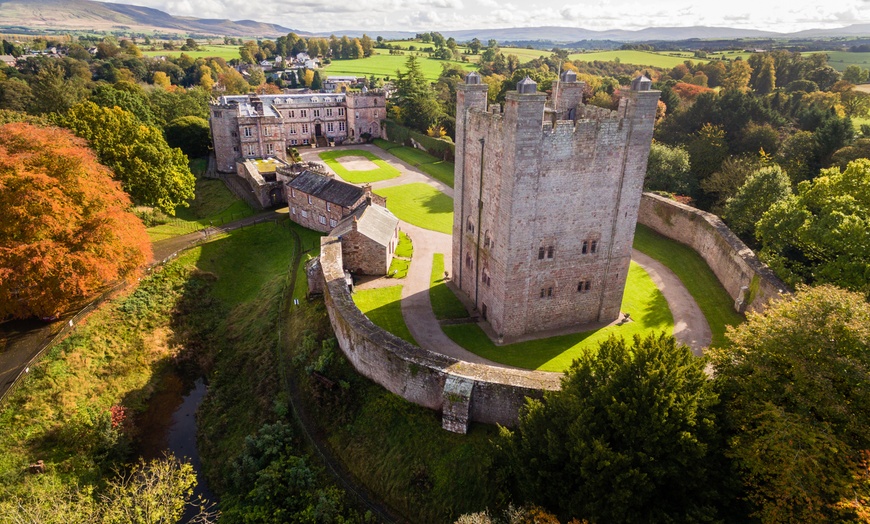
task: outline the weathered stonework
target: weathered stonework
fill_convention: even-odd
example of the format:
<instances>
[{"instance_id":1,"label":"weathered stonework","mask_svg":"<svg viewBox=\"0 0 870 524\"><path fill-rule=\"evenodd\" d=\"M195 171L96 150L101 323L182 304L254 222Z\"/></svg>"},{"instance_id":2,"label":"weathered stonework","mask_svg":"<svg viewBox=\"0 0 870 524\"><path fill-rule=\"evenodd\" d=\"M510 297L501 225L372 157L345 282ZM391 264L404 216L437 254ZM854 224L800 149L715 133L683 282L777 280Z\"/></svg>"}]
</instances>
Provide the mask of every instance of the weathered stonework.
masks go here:
<instances>
[{"instance_id":1,"label":"weathered stonework","mask_svg":"<svg viewBox=\"0 0 870 524\"><path fill-rule=\"evenodd\" d=\"M266 95L246 95L224 96L210 106L210 124L218 172L234 173L237 159L274 157L285 161L287 148L315 144L320 140L322 145L332 142L337 144L361 142L360 134L367 133L373 137L380 137L380 123L386 118L385 95L381 92L372 91L365 93L321 93Z\"/></svg>"},{"instance_id":2,"label":"weathered stonework","mask_svg":"<svg viewBox=\"0 0 870 524\"><path fill-rule=\"evenodd\" d=\"M651 193L644 193L640 205L638 222L667 237L687 245L699 253L734 300L736 311L762 311L768 302L791 290L768 267L758 260L755 255L717 216Z\"/></svg>"},{"instance_id":3,"label":"weathered stonework","mask_svg":"<svg viewBox=\"0 0 870 524\"><path fill-rule=\"evenodd\" d=\"M564 74L551 101L528 79L518 84L518 91L508 93L504 108L487 106L487 88L473 73L457 92L456 153L453 247L454 282L469 298L500 340L509 341L527 333L593 322L610 322L618 317L630 260L632 242L659 94L649 89L649 81L640 77L624 94L617 112L582 104L583 85L571 74Z\"/></svg>"},{"instance_id":4,"label":"weathered stonework","mask_svg":"<svg viewBox=\"0 0 870 524\"><path fill-rule=\"evenodd\" d=\"M417 347L375 326L354 304L345 277L340 238L325 237L321 239L320 261L324 282L324 298L335 335L343 352L358 372L412 403L443 412L444 427L452 431L465 432L469 420L491 424L515 425L526 397L540 398L545 390L555 390L560 388L560 374L488 366L461 361Z\"/></svg>"}]
</instances>

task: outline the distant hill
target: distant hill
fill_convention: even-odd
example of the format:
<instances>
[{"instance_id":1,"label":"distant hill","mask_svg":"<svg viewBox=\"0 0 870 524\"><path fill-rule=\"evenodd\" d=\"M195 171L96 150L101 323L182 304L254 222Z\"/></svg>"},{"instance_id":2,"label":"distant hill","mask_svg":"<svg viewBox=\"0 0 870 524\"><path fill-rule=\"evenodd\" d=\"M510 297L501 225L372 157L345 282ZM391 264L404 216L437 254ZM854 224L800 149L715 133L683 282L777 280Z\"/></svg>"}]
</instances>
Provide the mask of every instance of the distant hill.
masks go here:
<instances>
[{"instance_id":1,"label":"distant hill","mask_svg":"<svg viewBox=\"0 0 870 524\"><path fill-rule=\"evenodd\" d=\"M247 20L238 21L177 17L156 9L123 4L98 2L91 0L0 0L0 26L13 27L22 27L31 29L116 31L123 30L147 32L151 31L241 37L277 37L292 32L302 35L306 33L277 25Z\"/></svg>"}]
</instances>

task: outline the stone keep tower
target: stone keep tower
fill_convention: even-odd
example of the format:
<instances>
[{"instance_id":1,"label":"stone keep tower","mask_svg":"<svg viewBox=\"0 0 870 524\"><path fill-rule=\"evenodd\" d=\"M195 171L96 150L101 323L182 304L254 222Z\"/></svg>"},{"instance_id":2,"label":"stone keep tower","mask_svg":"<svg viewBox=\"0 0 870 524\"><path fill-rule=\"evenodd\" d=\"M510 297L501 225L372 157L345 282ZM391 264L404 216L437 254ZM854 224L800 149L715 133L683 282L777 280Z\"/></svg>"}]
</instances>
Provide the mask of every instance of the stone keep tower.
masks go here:
<instances>
[{"instance_id":1,"label":"stone keep tower","mask_svg":"<svg viewBox=\"0 0 870 524\"><path fill-rule=\"evenodd\" d=\"M596 322L609 322L618 318L630 260L634 233L660 91L651 91L651 81L639 76L624 92L617 111L582 104L583 83L570 71L563 74L550 101L528 77L519 83L516 91L507 94L503 112L499 106L487 107L487 87L476 73L469 74L464 85L457 86L455 190L453 237L453 273L455 284L468 296L499 340L510 341L528 333Z\"/></svg>"}]
</instances>

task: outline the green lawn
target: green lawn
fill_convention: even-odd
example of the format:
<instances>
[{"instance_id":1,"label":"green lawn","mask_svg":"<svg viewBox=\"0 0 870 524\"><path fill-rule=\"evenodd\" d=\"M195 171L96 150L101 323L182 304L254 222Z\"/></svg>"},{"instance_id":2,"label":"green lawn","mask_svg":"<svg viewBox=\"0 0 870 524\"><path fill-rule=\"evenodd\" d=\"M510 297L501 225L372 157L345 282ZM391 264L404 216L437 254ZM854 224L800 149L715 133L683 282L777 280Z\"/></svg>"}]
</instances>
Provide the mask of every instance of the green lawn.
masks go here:
<instances>
[{"instance_id":1,"label":"green lawn","mask_svg":"<svg viewBox=\"0 0 870 524\"><path fill-rule=\"evenodd\" d=\"M363 150L351 149L353 150L336 150L323 152L319 154L320 158L340 177L348 182L356 184L375 182L390 179L400 176L401 172L377 156L370 152ZM341 163L340 158L350 156L361 156L368 159L378 166L376 169L368 170L348 170Z\"/></svg>"},{"instance_id":2,"label":"green lawn","mask_svg":"<svg viewBox=\"0 0 870 524\"><path fill-rule=\"evenodd\" d=\"M243 201L239 199L230 191L226 187L223 181L219 180L202 178L202 174L205 170L205 159L196 159L191 161L191 169L197 176L194 199L188 202L188 207L177 207L176 216L170 219L167 223L148 228L148 233L152 242L186 234L202 229L210 225L218 225L254 214L253 210Z\"/></svg>"},{"instance_id":3,"label":"green lawn","mask_svg":"<svg viewBox=\"0 0 870 524\"><path fill-rule=\"evenodd\" d=\"M450 319L467 318L469 314L462 303L445 283L444 266L444 254L436 253L433 257L433 263L430 281L430 300L433 311L437 319Z\"/></svg>"},{"instance_id":4,"label":"green lawn","mask_svg":"<svg viewBox=\"0 0 870 524\"><path fill-rule=\"evenodd\" d=\"M737 325L745 319L733 309L733 300L719 282L715 275L698 253L686 245L667 238L638 223L634 240L634 248L661 262L678 276L696 301L707 319L712 332L712 346L720 346L725 340L724 335L727 325Z\"/></svg>"},{"instance_id":5,"label":"green lawn","mask_svg":"<svg viewBox=\"0 0 870 524\"><path fill-rule=\"evenodd\" d=\"M454 185L454 163L440 160L426 152L418 149L397 144L385 140L377 139L375 144L384 149L398 158L416 167L425 173L447 185L452 188Z\"/></svg>"},{"instance_id":6,"label":"green lawn","mask_svg":"<svg viewBox=\"0 0 870 524\"><path fill-rule=\"evenodd\" d=\"M387 198L387 208L400 219L416 226L448 234L452 234L453 214L453 199L424 183L414 183L379 189L375 193Z\"/></svg>"},{"instance_id":7,"label":"green lawn","mask_svg":"<svg viewBox=\"0 0 870 524\"><path fill-rule=\"evenodd\" d=\"M523 368L557 372L566 370L574 359L588 351L595 351L600 343L612 335L630 338L636 334L643 336L652 332L665 332L672 335L674 325L672 316L664 297L646 272L636 264L632 262L621 309L631 315L632 321L620 326L616 325L594 331L567 335L500 346L496 346L476 323L442 327L443 331L459 345L478 355L497 362Z\"/></svg>"},{"instance_id":8,"label":"green lawn","mask_svg":"<svg viewBox=\"0 0 870 524\"><path fill-rule=\"evenodd\" d=\"M409 164L416 166L423 164L432 163L440 160L424 151L412 147L402 146L389 149L389 153L393 155Z\"/></svg>"},{"instance_id":9,"label":"green lawn","mask_svg":"<svg viewBox=\"0 0 870 524\"><path fill-rule=\"evenodd\" d=\"M353 299L358 308L376 325L393 334L413 344L417 344L406 325L401 310L401 301L402 285L357 291L353 293Z\"/></svg>"},{"instance_id":10,"label":"green lawn","mask_svg":"<svg viewBox=\"0 0 870 524\"><path fill-rule=\"evenodd\" d=\"M402 279L406 277L410 266L410 261L398 258L393 258L390 265L387 276L391 278L398 279Z\"/></svg>"},{"instance_id":11,"label":"green lawn","mask_svg":"<svg viewBox=\"0 0 870 524\"><path fill-rule=\"evenodd\" d=\"M399 231L399 241L394 254L400 257L411 258L413 255L413 244L409 236L402 231Z\"/></svg>"},{"instance_id":12,"label":"green lawn","mask_svg":"<svg viewBox=\"0 0 870 524\"><path fill-rule=\"evenodd\" d=\"M376 54L367 58L348 60L335 60L321 71L321 77L340 75L362 75L369 76L373 75L378 78L384 78L395 79L398 70L405 71L405 65L407 61L408 55ZM435 82L442 72L442 64L448 63L458 65L468 70L476 70L477 64L430 59L425 56L418 56L418 62L426 79Z\"/></svg>"},{"instance_id":13,"label":"green lawn","mask_svg":"<svg viewBox=\"0 0 870 524\"><path fill-rule=\"evenodd\" d=\"M155 50L143 50L144 56L155 56L178 57L183 53L195 59L200 58L218 57L227 60L236 59L240 58L239 46L231 45L203 45L199 51L186 51L174 50L172 51L159 49Z\"/></svg>"}]
</instances>

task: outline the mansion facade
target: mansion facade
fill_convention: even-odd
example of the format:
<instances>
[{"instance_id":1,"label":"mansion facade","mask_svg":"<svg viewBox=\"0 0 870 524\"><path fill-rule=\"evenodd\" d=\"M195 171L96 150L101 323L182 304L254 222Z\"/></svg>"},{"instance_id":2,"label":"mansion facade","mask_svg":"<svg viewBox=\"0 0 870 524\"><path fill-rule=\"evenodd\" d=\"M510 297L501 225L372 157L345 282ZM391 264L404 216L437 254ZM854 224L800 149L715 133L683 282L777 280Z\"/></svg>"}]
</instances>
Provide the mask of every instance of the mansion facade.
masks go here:
<instances>
[{"instance_id":1,"label":"mansion facade","mask_svg":"<svg viewBox=\"0 0 870 524\"><path fill-rule=\"evenodd\" d=\"M386 117L385 95L381 92L357 93L320 93L265 95L256 94L223 96L210 105L210 124L218 171L230 173L236 172L236 160L273 157L286 161L288 148L313 144L322 147L332 144L363 142L370 138L381 136L381 123Z\"/></svg>"}]
</instances>

